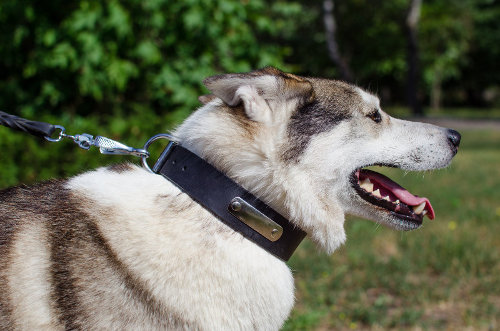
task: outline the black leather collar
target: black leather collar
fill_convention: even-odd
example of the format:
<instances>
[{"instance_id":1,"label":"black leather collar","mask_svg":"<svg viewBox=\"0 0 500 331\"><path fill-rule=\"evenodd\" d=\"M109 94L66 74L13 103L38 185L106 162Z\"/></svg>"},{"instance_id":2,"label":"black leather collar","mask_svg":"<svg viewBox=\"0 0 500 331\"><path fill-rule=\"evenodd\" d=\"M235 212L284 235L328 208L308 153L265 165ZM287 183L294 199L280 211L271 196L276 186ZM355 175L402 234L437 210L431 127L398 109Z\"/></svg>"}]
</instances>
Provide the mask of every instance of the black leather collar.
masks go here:
<instances>
[{"instance_id":1,"label":"black leather collar","mask_svg":"<svg viewBox=\"0 0 500 331\"><path fill-rule=\"evenodd\" d=\"M233 181L204 160L176 143L171 142L162 153L153 168L153 172L160 174L178 187L224 223L273 255L285 261L289 259L305 236L305 232L295 226L277 212ZM236 217L231 204L237 198L245 202L262 214L282 227L283 231L280 238L274 241L268 239Z\"/></svg>"}]
</instances>

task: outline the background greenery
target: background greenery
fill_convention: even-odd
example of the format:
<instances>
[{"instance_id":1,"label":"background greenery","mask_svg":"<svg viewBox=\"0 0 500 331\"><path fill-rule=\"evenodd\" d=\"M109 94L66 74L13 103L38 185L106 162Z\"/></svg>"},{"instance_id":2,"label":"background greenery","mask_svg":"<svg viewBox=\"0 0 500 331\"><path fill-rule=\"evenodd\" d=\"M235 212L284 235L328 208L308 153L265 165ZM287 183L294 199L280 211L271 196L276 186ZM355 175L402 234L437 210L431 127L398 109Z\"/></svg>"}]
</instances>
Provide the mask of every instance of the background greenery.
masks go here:
<instances>
[{"instance_id":1,"label":"background greenery","mask_svg":"<svg viewBox=\"0 0 500 331\"><path fill-rule=\"evenodd\" d=\"M340 73L328 56L321 1L219 0L92 0L66 1L0 0L0 110L30 118L63 125L73 134L85 132L107 136L139 148L151 135L171 129L199 105L197 97L207 92L200 83L206 76L226 72L240 72L271 65L299 74L338 78ZM319 253L309 242L305 242L290 263L297 275L298 305L284 329L402 329L409 328L452 329L467 326L486 329L499 327L499 243L497 238L499 213L499 135L497 130L477 131L464 131L463 146L451 169L420 175L408 175L401 181L408 187L431 197L438 213L437 222L430 222L418 233L401 234L361 221L347 222L348 244L331 257ZM428 116L499 120L500 116L500 87L498 65L500 50L500 3L495 0L424 0L419 25L420 57L420 101L435 108L426 108ZM410 0L335 0L336 37L343 57L353 73L356 83L378 94L391 114L408 117L405 95L407 69L404 24ZM97 151L82 151L69 142L53 144L0 128L0 188L21 183L31 183L54 177L66 177L101 165L133 159L99 155ZM396 179L401 173L390 173Z\"/></svg>"},{"instance_id":2,"label":"background greenery","mask_svg":"<svg viewBox=\"0 0 500 331\"><path fill-rule=\"evenodd\" d=\"M142 144L148 136L172 128L198 106L197 96L206 93L201 83L204 77L223 72L240 72L271 65L300 74L338 78L338 71L328 55L323 20L322 1L218 0L116 0L104 1L92 0L66 1L6 0L0 2L0 109L24 117L48 121L66 126L73 133L83 130L93 134L107 135L137 146ZM426 104L437 95L441 96L436 106L473 107L483 116L496 116L492 110L500 106L500 86L497 62L500 54L500 4L493 0L436 0L423 2L419 30L421 63L420 98ZM349 65L358 84L379 94L385 107L404 106L407 65L404 26L409 0L353 0L335 2L334 14L337 22L337 40L344 60ZM1 169L0 186L43 179L56 175L72 175L80 169L108 162L109 157L91 158L70 146L55 146L50 152L38 144L0 129ZM20 172L18 164L28 165Z\"/></svg>"}]
</instances>

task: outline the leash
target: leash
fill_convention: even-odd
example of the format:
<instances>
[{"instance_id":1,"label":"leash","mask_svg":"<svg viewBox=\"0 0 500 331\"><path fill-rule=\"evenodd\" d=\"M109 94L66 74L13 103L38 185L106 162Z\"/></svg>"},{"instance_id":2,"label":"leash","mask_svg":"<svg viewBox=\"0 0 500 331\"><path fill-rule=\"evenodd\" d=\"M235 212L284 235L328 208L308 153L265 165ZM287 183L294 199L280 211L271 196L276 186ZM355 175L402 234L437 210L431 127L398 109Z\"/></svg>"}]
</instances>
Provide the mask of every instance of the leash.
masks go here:
<instances>
[{"instance_id":1,"label":"leash","mask_svg":"<svg viewBox=\"0 0 500 331\"><path fill-rule=\"evenodd\" d=\"M0 125L41 137L51 142L58 142L65 138L71 139L81 148L87 150L94 146L98 148L102 154L123 155L131 155L140 157L144 168L149 172L163 176L220 220L231 228L270 253L284 261L288 260L306 235L304 231L297 227L277 212L200 157L179 145L177 140L171 135L166 133L158 134L150 138L141 149L131 147L106 137L100 136L94 137L87 133L72 135L66 134L66 130L63 126L25 119L0 111ZM146 160L150 156L148 149L151 144L161 138L170 141L151 170ZM57 138L52 138L58 130Z\"/></svg>"},{"instance_id":2,"label":"leash","mask_svg":"<svg viewBox=\"0 0 500 331\"><path fill-rule=\"evenodd\" d=\"M39 137L44 138L48 141L53 142L59 142L64 138L68 138L72 140L81 148L87 150L93 146L98 147L101 154L124 155L132 155L143 158L149 157L149 152L145 149L139 149L131 147L106 137L100 136L93 137L92 135L86 133L73 135L66 134L66 130L63 126L48 124L50 123L29 120L22 118L0 111L0 124L9 128L20 131ZM52 138L57 130L59 130L59 134L56 138Z\"/></svg>"},{"instance_id":3,"label":"leash","mask_svg":"<svg viewBox=\"0 0 500 331\"><path fill-rule=\"evenodd\" d=\"M42 122L38 122L25 119L0 111L0 124L18 131L22 131L40 137L51 137L56 128L55 126L48 123Z\"/></svg>"}]
</instances>

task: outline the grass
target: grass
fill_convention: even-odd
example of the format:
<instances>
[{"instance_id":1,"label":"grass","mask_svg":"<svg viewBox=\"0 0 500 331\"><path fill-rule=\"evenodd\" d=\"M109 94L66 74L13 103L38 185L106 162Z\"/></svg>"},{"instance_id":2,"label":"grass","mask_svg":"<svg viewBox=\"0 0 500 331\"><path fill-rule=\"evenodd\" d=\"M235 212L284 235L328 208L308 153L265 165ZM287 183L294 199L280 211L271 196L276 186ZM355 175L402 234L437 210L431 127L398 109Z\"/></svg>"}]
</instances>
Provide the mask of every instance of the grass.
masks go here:
<instances>
[{"instance_id":1,"label":"grass","mask_svg":"<svg viewBox=\"0 0 500 331\"><path fill-rule=\"evenodd\" d=\"M351 329L378 330L395 329L451 330L468 328L476 330L500 329L500 131L464 131L461 148L451 166L447 169L423 173L408 173L395 169L377 169L394 179L413 192L430 198L436 212L436 219L432 221L425 219L423 228L412 232L397 232L377 225L373 222L349 218L346 223L347 243L331 256L319 252L310 241L303 242L289 263L295 274L297 293L297 304L283 330L347 330Z\"/></svg>"}]
</instances>

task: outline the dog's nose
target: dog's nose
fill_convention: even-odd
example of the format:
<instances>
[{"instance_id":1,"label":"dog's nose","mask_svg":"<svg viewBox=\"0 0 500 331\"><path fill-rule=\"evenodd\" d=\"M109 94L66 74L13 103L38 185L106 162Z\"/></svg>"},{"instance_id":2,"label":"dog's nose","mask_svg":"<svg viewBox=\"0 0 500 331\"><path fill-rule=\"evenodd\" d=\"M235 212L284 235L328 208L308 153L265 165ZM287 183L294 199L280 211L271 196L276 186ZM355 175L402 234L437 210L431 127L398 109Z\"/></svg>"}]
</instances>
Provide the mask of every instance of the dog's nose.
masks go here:
<instances>
[{"instance_id":1,"label":"dog's nose","mask_svg":"<svg viewBox=\"0 0 500 331\"><path fill-rule=\"evenodd\" d=\"M452 129L448 129L447 134L448 140L455 151L455 153L458 148L461 140L461 136L460 133Z\"/></svg>"}]
</instances>

